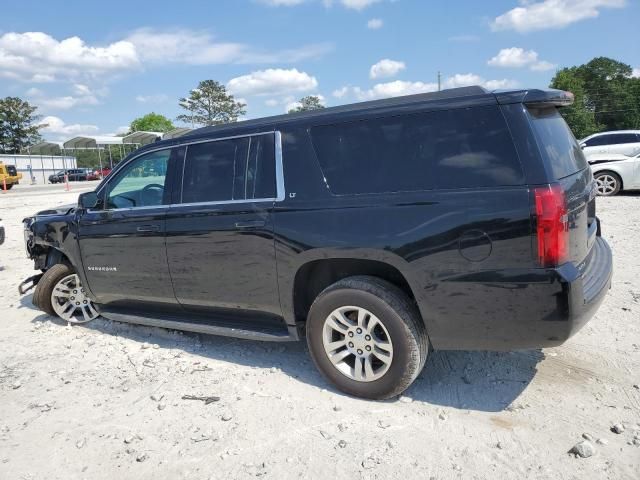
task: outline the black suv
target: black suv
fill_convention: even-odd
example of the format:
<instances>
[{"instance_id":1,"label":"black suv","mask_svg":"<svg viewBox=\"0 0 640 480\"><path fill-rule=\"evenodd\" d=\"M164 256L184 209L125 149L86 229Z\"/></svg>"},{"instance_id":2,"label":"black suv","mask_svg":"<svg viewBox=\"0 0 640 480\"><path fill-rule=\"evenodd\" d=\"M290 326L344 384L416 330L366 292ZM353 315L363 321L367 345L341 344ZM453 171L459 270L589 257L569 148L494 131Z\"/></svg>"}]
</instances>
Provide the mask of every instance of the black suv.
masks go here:
<instances>
[{"instance_id":1,"label":"black suv","mask_svg":"<svg viewBox=\"0 0 640 480\"><path fill-rule=\"evenodd\" d=\"M65 175L67 175L69 181L86 181L87 179L88 173L86 169L71 169L67 170L63 170L49 176L49 183L61 183L65 182Z\"/></svg>"},{"instance_id":2,"label":"black suv","mask_svg":"<svg viewBox=\"0 0 640 480\"><path fill-rule=\"evenodd\" d=\"M326 378L347 393L377 399L398 395L411 384L424 366L429 349L527 349L560 345L591 318L611 285L612 253L600 234L592 175L579 146L556 108L573 102L572 94L559 91L527 90L491 93L477 86L428 94L389 99L200 129L185 137L151 144L132 153L93 192L81 194L78 206L64 211L46 211L25 220L27 250L41 274L23 282L37 284L32 301L42 310L71 322L89 321L100 314L114 320L197 332L266 340L296 340L306 337L313 360Z\"/></svg>"}]
</instances>

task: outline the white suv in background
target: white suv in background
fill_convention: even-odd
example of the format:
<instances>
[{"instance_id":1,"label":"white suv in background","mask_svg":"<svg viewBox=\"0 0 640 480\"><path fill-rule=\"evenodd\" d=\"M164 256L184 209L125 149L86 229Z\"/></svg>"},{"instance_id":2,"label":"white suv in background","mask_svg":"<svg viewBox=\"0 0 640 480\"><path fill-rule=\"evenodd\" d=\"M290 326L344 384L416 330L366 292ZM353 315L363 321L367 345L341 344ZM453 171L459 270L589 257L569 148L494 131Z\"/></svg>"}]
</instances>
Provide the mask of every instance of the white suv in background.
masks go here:
<instances>
[{"instance_id":1,"label":"white suv in background","mask_svg":"<svg viewBox=\"0 0 640 480\"><path fill-rule=\"evenodd\" d=\"M579 141L581 147L586 157L589 157L595 154L620 154L628 156L634 156L640 153L640 130L623 130L619 131L612 131L597 133L587 137Z\"/></svg>"}]
</instances>

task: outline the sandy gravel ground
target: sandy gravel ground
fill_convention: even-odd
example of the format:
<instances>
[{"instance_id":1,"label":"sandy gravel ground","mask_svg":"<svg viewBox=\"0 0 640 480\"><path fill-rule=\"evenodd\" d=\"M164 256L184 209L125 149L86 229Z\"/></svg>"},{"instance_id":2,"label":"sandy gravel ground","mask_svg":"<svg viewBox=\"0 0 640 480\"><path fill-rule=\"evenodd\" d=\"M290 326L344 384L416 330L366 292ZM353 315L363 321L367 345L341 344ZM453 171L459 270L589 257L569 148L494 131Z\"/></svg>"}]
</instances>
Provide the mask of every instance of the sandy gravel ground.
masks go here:
<instances>
[{"instance_id":1,"label":"sandy gravel ground","mask_svg":"<svg viewBox=\"0 0 640 480\"><path fill-rule=\"evenodd\" d=\"M77 183L70 194L58 188L20 186L0 198L0 214L7 228L8 240L0 249L0 479L62 479L165 478L176 479L285 478L558 479L640 479L640 194L598 200L604 233L614 250L615 270L614 285L598 315L563 347L514 353L440 352L432 354L418 380L398 401L372 402L347 397L331 389L314 369L303 343L273 344L187 334L102 320L73 328L32 308L31 296L18 297L18 282L32 274L32 264L25 258L20 219L41 208L74 202L81 187ZM567 453L585 434L592 437L595 455L579 459ZM181 398L186 395L220 397L213 403ZM625 431L616 435L610 427L621 422Z\"/></svg>"}]
</instances>

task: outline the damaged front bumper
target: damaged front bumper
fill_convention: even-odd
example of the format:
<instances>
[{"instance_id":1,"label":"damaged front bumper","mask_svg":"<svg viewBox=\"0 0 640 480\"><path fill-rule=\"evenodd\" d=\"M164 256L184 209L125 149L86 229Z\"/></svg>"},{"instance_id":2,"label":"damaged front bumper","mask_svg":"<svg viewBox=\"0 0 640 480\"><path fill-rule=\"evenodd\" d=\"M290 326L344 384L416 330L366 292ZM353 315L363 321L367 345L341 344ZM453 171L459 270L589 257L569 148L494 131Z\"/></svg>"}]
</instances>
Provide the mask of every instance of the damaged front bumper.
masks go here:
<instances>
[{"instance_id":1,"label":"damaged front bumper","mask_svg":"<svg viewBox=\"0 0 640 480\"><path fill-rule=\"evenodd\" d=\"M35 287L42 277L44 273L39 273L41 274L34 275L26 279L19 284L18 288L20 295L23 295Z\"/></svg>"}]
</instances>

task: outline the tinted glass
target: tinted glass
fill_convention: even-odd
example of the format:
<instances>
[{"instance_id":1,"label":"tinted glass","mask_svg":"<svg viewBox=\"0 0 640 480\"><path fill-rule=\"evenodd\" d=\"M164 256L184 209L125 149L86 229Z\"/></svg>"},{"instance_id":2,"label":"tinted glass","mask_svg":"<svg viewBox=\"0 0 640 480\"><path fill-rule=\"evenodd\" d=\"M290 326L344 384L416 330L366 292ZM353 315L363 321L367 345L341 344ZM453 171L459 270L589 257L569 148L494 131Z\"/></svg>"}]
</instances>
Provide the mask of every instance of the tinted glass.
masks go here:
<instances>
[{"instance_id":1,"label":"tinted glass","mask_svg":"<svg viewBox=\"0 0 640 480\"><path fill-rule=\"evenodd\" d=\"M272 198L276 198L276 174L274 134L251 137L251 146L247 166L245 193L246 199Z\"/></svg>"},{"instance_id":2,"label":"tinted glass","mask_svg":"<svg viewBox=\"0 0 640 480\"><path fill-rule=\"evenodd\" d=\"M600 135L585 141L586 145L590 147L597 146L606 145L613 142L610 142L611 136L609 135Z\"/></svg>"},{"instance_id":3,"label":"tinted glass","mask_svg":"<svg viewBox=\"0 0 640 480\"><path fill-rule=\"evenodd\" d=\"M330 190L336 194L352 194L458 188L518 185L523 183L522 171L510 136L498 107L479 107L374 119L312 128L311 132L313 143L322 169Z\"/></svg>"},{"instance_id":4,"label":"tinted glass","mask_svg":"<svg viewBox=\"0 0 640 480\"><path fill-rule=\"evenodd\" d=\"M107 198L107 208L127 208L147 206L157 206L165 203L165 183L169 159L172 151L168 149L149 153L139 157L132 161L109 182Z\"/></svg>"},{"instance_id":5,"label":"tinted glass","mask_svg":"<svg viewBox=\"0 0 640 480\"><path fill-rule=\"evenodd\" d=\"M192 203L244 199L244 191L242 187L245 183L243 167L246 163L248 154L249 138L242 138L188 145L184 171L182 203Z\"/></svg>"},{"instance_id":6,"label":"tinted glass","mask_svg":"<svg viewBox=\"0 0 640 480\"><path fill-rule=\"evenodd\" d=\"M565 121L555 108L547 109L530 109L529 111L534 131L537 137L539 148L548 161L555 179L560 179L575 173L587 167L587 163L582 151Z\"/></svg>"},{"instance_id":7,"label":"tinted glass","mask_svg":"<svg viewBox=\"0 0 640 480\"><path fill-rule=\"evenodd\" d=\"M273 133L235 139L208 142L188 146L184 173L182 203L191 203L274 198L276 190L275 167L275 147Z\"/></svg>"},{"instance_id":8,"label":"tinted glass","mask_svg":"<svg viewBox=\"0 0 640 480\"><path fill-rule=\"evenodd\" d=\"M635 143L639 141L637 136L634 134L630 133L626 133L624 134L615 134L611 135L613 138L612 144L620 144Z\"/></svg>"}]
</instances>

